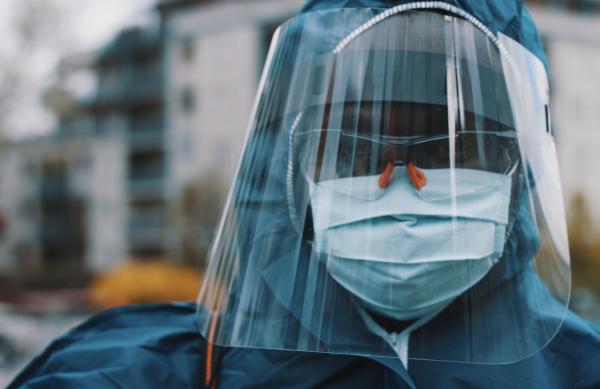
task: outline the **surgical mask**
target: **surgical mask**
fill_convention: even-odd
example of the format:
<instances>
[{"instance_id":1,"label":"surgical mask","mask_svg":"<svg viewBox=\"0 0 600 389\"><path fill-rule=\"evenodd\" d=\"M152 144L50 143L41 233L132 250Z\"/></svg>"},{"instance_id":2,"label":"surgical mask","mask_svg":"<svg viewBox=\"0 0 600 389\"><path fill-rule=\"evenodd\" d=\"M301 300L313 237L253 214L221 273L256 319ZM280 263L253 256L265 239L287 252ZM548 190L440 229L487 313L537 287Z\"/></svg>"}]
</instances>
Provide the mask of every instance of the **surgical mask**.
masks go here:
<instances>
[{"instance_id":1,"label":"surgical mask","mask_svg":"<svg viewBox=\"0 0 600 389\"><path fill-rule=\"evenodd\" d=\"M395 168L391 185L384 189L377 187L377 177L355 177L318 183L310 182L310 194L315 232L314 239L315 249L323 260L330 275L369 309L397 320L411 320L446 305L483 278L502 255L508 221L511 190L511 176L475 170L461 169L423 170L428 179L428 185L419 191L412 187L404 168Z\"/></svg>"}]
</instances>

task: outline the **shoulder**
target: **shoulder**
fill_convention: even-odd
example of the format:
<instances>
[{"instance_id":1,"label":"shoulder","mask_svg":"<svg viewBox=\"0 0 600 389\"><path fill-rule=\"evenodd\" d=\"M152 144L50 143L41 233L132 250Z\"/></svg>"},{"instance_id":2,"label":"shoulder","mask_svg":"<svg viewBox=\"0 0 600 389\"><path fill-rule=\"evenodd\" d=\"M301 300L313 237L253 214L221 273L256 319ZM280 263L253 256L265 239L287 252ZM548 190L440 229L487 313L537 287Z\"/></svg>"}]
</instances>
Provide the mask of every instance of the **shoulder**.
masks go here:
<instances>
[{"instance_id":1,"label":"shoulder","mask_svg":"<svg viewBox=\"0 0 600 389\"><path fill-rule=\"evenodd\" d=\"M559 331L543 349L523 360L507 364L475 364L414 360L409 363L409 371L418 387L479 387L483 385L490 388L501 388L514 386L516 381L522 387L565 388L600 388L600 326L587 321L568 311ZM556 324L553 317L548 322L540 321L538 330L553 330ZM436 370L435 376L429 373Z\"/></svg>"},{"instance_id":2,"label":"shoulder","mask_svg":"<svg viewBox=\"0 0 600 389\"><path fill-rule=\"evenodd\" d=\"M600 325L583 319L569 311L566 316L561 329L554 339L548 346L548 357L553 363L554 368L558 367L562 372L571 376L572 387L585 388L600 387Z\"/></svg>"},{"instance_id":3,"label":"shoulder","mask_svg":"<svg viewBox=\"0 0 600 389\"><path fill-rule=\"evenodd\" d=\"M119 386L131 387L148 386L172 386L181 387L198 386L199 378L198 373L203 355L204 343L195 325L195 303L177 303L130 306L114 309L100 313L51 343L44 352L34 359L19 375L9 387L62 387L74 385L78 387Z\"/></svg>"}]
</instances>

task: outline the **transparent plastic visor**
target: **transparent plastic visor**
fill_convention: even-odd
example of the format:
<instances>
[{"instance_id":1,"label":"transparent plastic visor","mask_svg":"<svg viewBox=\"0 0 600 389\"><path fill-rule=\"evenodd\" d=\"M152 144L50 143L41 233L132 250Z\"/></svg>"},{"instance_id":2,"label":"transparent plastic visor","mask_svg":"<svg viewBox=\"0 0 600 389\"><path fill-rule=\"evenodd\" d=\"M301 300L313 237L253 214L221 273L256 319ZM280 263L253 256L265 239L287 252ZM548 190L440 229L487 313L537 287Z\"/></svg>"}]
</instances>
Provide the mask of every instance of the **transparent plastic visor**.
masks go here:
<instances>
[{"instance_id":1,"label":"transparent plastic visor","mask_svg":"<svg viewBox=\"0 0 600 389\"><path fill-rule=\"evenodd\" d=\"M285 23L277 32L261 85L244 152L211 253L203 287L198 300L198 317L202 335L217 345L401 358L391 339L407 339L408 358L475 363L511 363L541 351L557 333L566 312L570 287L570 273L565 218L553 138L547 124L548 88L544 67L529 51L502 35L496 41L472 22L449 12L407 11L376 18L382 10L359 8L303 14Z\"/></svg>"}]
</instances>

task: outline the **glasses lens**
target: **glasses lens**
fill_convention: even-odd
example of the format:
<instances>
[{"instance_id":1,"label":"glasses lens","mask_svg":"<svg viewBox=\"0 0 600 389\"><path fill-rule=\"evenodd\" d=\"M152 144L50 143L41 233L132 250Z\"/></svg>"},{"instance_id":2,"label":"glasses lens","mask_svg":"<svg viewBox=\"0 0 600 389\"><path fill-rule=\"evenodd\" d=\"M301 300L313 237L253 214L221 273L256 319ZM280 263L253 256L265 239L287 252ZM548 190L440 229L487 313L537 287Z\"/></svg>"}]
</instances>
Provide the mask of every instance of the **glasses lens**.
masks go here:
<instances>
[{"instance_id":1,"label":"glasses lens","mask_svg":"<svg viewBox=\"0 0 600 389\"><path fill-rule=\"evenodd\" d=\"M389 162L400 166L411 160L417 167L424 169L447 169L453 167L459 169L473 169L505 174L518 162L519 154L515 133L489 133L479 132L461 133L454 137L443 137L424 141L395 144L392 140L371 139L337 130L315 130L298 134L295 139L295 143L300 151L301 167L313 181L319 182L352 177L377 176L381 174Z\"/></svg>"},{"instance_id":2,"label":"glasses lens","mask_svg":"<svg viewBox=\"0 0 600 389\"><path fill-rule=\"evenodd\" d=\"M341 131L329 130L315 130L298 134L295 138L295 143L300 160L301 167L312 181L318 182L351 177L372 176L381 174L388 160L394 160L394 148L382 142L346 134Z\"/></svg>"},{"instance_id":3,"label":"glasses lens","mask_svg":"<svg viewBox=\"0 0 600 389\"><path fill-rule=\"evenodd\" d=\"M515 165L519 158L519 152L516 140L511 134L501 134L477 132L459 134L455 137L449 137L421 142L410 146L409 159L419 167L425 169L445 169L455 166L453 168L482 170L497 173L507 173Z\"/></svg>"}]
</instances>

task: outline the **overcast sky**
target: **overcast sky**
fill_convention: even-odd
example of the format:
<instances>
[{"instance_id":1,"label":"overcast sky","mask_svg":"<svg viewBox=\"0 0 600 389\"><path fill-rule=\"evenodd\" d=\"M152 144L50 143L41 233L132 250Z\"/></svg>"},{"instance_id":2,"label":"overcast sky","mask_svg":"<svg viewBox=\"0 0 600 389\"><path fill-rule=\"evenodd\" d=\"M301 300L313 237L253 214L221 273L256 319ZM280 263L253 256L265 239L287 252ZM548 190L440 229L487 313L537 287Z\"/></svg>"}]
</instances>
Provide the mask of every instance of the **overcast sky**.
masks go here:
<instances>
[{"instance_id":1,"label":"overcast sky","mask_svg":"<svg viewBox=\"0 0 600 389\"><path fill-rule=\"evenodd\" d=\"M0 34L3 38L0 42L0 60L7 62L15 58L22 57L25 63L27 78L24 88L13 92L15 105L10 107L7 115L9 123L8 136L19 138L47 132L54 127L53 117L43 105L40 100L41 93L51 84L58 61L65 57L93 52L109 41L123 27L148 23L156 17L152 9L157 0L31 0L42 5L44 1L58 5L60 11L55 21L50 22L51 27L44 39L43 47L36 49L34 53L26 53L15 38L14 26L21 0L0 0ZM0 88L7 88L4 84Z\"/></svg>"},{"instance_id":2,"label":"overcast sky","mask_svg":"<svg viewBox=\"0 0 600 389\"><path fill-rule=\"evenodd\" d=\"M121 28L127 25L138 24L148 20L150 12L156 0L65 0L69 5L73 27L78 33L81 43L83 49L93 49L98 46L107 41Z\"/></svg>"}]
</instances>

